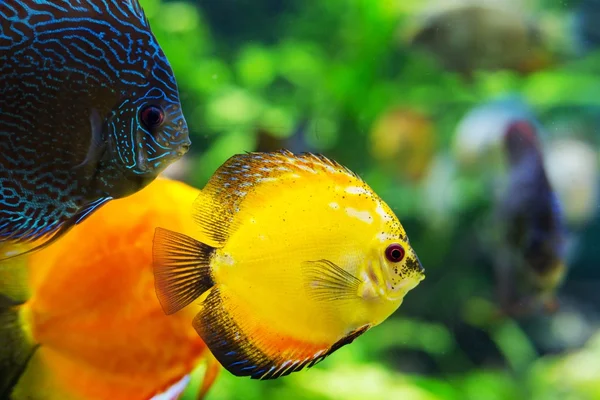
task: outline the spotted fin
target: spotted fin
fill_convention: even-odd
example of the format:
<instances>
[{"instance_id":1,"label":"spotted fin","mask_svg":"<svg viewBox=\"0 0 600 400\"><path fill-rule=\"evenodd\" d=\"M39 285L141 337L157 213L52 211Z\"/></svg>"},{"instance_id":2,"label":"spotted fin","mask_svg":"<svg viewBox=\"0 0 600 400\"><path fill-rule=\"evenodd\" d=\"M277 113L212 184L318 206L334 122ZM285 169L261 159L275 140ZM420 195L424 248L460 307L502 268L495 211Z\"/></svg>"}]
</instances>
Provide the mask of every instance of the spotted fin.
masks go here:
<instances>
[{"instance_id":1,"label":"spotted fin","mask_svg":"<svg viewBox=\"0 0 600 400\"><path fill-rule=\"evenodd\" d=\"M334 263L328 260L322 260L305 262L302 266L302 271L308 293L316 300L326 301L345 300L357 299L360 286L362 282L356 277Z\"/></svg>"},{"instance_id":2,"label":"spotted fin","mask_svg":"<svg viewBox=\"0 0 600 400\"><path fill-rule=\"evenodd\" d=\"M38 346L32 342L27 336L20 320L19 306L15 306L12 302L0 297L0 399L9 399L12 391L26 368L28 363Z\"/></svg>"},{"instance_id":3,"label":"spotted fin","mask_svg":"<svg viewBox=\"0 0 600 400\"><path fill-rule=\"evenodd\" d=\"M266 153L257 152L235 155L230 158L215 172L194 203L193 208L194 219L198 222L205 235L212 241L211 245L221 247L230 235L237 229L237 225L241 219L239 214L253 208L245 206L247 201L260 202L259 207L269 201L269 191L256 191L256 186L277 182L286 179L295 180L302 176L314 178L315 174L321 173L328 176L342 175L356 179L360 179L357 175L340 164L321 155L309 153L294 154L286 150Z\"/></svg>"},{"instance_id":4,"label":"spotted fin","mask_svg":"<svg viewBox=\"0 0 600 400\"><path fill-rule=\"evenodd\" d=\"M210 266L210 260L215 249L207 245L185 235L161 228L156 228L153 243L153 262L156 293L164 312L169 315L175 313L188 305L214 285L211 275Z\"/></svg>"},{"instance_id":5,"label":"spotted fin","mask_svg":"<svg viewBox=\"0 0 600 400\"><path fill-rule=\"evenodd\" d=\"M334 343L311 343L299 338L282 336L252 317L252 313L241 300L223 286L217 285L211 289L193 323L194 327L214 356L229 372L237 376L248 376L254 379L275 379L317 364L338 349L352 341L370 328L368 324L344 336Z\"/></svg>"},{"instance_id":6,"label":"spotted fin","mask_svg":"<svg viewBox=\"0 0 600 400\"><path fill-rule=\"evenodd\" d=\"M80 223L105 204L112 200L112 197L104 197L90 203L78 210L79 211L66 221L57 229L51 233L39 244L23 252L12 254L8 257L0 258L0 262L23 256L40 250L50 245L59 239L71 230L76 225Z\"/></svg>"}]
</instances>

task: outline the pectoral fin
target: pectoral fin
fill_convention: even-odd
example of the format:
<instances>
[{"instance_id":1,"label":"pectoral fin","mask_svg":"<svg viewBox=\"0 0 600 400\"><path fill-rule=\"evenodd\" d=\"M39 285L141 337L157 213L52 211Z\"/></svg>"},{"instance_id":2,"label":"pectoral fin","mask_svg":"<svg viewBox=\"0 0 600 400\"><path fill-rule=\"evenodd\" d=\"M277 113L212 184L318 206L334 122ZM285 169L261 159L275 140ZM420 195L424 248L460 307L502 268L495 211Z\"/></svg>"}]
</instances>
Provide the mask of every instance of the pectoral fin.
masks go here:
<instances>
[{"instance_id":1,"label":"pectoral fin","mask_svg":"<svg viewBox=\"0 0 600 400\"><path fill-rule=\"evenodd\" d=\"M302 266L302 271L305 282L305 286L308 292L315 300L324 301L347 300L357 299L361 282L359 279L334 263L328 260L322 260L305 262Z\"/></svg>"},{"instance_id":2,"label":"pectoral fin","mask_svg":"<svg viewBox=\"0 0 600 400\"><path fill-rule=\"evenodd\" d=\"M98 163L102 157L106 149L107 144L103 132L103 121L96 109L92 109L90 112L90 122L91 134L90 143L86 157L80 164L74 168L84 170L87 177L92 177L97 169Z\"/></svg>"},{"instance_id":3,"label":"pectoral fin","mask_svg":"<svg viewBox=\"0 0 600 400\"><path fill-rule=\"evenodd\" d=\"M211 289L209 294L203 302L201 311L194 320L193 325L214 356L228 371L237 376L249 376L253 379L275 379L314 365L321 361L341 347L351 342L371 327L366 325L344 336L334 343L312 343L303 338L296 338L273 331L268 325L254 317L251 309L247 308L244 302L224 286L218 285Z\"/></svg>"},{"instance_id":4,"label":"pectoral fin","mask_svg":"<svg viewBox=\"0 0 600 400\"><path fill-rule=\"evenodd\" d=\"M112 200L112 197L104 197L89 203L80 209L71 217L58 227L58 229L48 233L41 243L25 251L11 254L10 256L4 258L0 258L0 262L23 256L40 250L50 245L59 239L71 230L76 225L80 223L105 204ZM39 237L28 239L31 241L35 239L39 239Z\"/></svg>"}]
</instances>

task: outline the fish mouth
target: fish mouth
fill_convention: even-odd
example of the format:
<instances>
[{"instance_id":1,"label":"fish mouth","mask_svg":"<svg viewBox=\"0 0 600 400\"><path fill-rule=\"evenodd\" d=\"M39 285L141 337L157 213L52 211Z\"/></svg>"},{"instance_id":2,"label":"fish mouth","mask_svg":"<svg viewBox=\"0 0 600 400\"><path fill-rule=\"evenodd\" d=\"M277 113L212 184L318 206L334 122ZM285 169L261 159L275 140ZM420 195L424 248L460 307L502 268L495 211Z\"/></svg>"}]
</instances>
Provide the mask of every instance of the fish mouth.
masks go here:
<instances>
[{"instance_id":1,"label":"fish mouth","mask_svg":"<svg viewBox=\"0 0 600 400\"><path fill-rule=\"evenodd\" d=\"M404 267L402 269L405 271L406 275L394 275L391 270L387 268L383 268L383 275L385 282L385 286L386 296L389 300L394 301L401 299L411 290L415 288L419 283L425 279L425 270L413 249L406 258Z\"/></svg>"},{"instance_id":2,"label":"fish mouth","mask_svg":"<svg viewBox=\"0 0 600 400\"><path fill-rule=\"evenodd\" d=\"M417 287L421 280L423 280L424 276L414 276L414 275L405 278L399 283L394 286L393 288L388 285L387 290L385 294L385 298L389 301L395 301L402 300L406 295L409 292L416 287Z\"/></svg>"},{"instance_id":3,"label":"fish mouth","mask_svg":"<svg viewBox=\"0 0 600 400\"><path fill-rule=\"evenodd\" d=\"M398 294L395 298L400 298L413 289L424 279L424 275L413 275L406 278L399 284L395 287L394 292Z\"/></svg>"},{"instance_id":4,"label":"fish mouth","mask_svg":"<svg viewBox=\"0 0 600 400\"><path fill-rule=\"evenodd\" d=\"M140 176L156 177L165 169L170 165L183 157L188 152L191 145L191 141L188 139L179 144L176 149L170 151L158 157L154 157L152 158L148 157L148 153L142 149L138 149L136 156L136 165L130 171L134 173L135 175Z\"/></svg>"},{"instance_id":5,"label":"fish mouth","mask_svg":"<svg viewBox=\"0 0 600 400\"><path fill-rule=\"evenodd\" d=\"M180 158L184 156L189 150L192 144L191 140L189 138L179 145L176 151L178 158Z\"/></svg>"},{"instance_id":6,"label":"fish mouth","mask_svg":"<svg viewBox=\"0 0 600 400\"><path fill-rule=\"evenodd\" d=\"M416 271L421 277L421 280L425 278L425 269L422 264L419 258L414 250L411 251L412 257L408 260L407 261L407 267L412 270Z\"/></svg>"}]
</instances>

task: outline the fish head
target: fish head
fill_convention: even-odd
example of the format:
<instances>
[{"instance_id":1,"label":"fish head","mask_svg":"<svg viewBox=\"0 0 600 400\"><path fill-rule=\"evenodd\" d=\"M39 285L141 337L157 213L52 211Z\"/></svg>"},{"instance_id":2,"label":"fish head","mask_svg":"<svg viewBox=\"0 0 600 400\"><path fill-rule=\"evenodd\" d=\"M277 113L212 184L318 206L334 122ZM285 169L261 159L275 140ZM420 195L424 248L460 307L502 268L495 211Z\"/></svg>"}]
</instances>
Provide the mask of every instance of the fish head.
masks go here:
<instances>
[{"instance_id":1,"label":"fish head","mask_svg":"<svg viewBox=\"0 0 600 400\"><path fill-rule=\"evenodd\" d=\"M378 200L377 213L382 217L379 224L373 227L374 237L371 242L370 251L366 258L361 272L363 283L363 297L374 297L395 303L401 302L405 295L419 284L425 277L425 271L416 253L410 244L407 236L399 220L384 202Z\"/></svg>"},{"instance_id":2,"label":"fish head","mask_svg":"<svg viewBox=\"0 0 600 400\"><path fill-rule=\"evenodd\" d=\"M187 124L183 114L176 89L165 91L157 84L142 93L134 92L127 98L114 110L108 120L108 142L110 157L115 160L118 166L126 175L153 179L169 165L183 156L188 150L191 144Z\"/></svg>"},{"instance_id":3,"label":"fish head","mask_svg":"<svg viewBox=\"0 0 600 400\"><path fill-rule=\"evenodd\" d=\"M508 127L504 136L504 146L509 158L513 163L519 161L524 157L533 154L539 154L540 148L539 139L537 135L535 127L531 122L524 120L518 120L511 123Z\"/></svg>"},{"instance_id":4,"label":"fish head","mask_svg":"<svg viewBox=\"0 0 600 400\"><path fill-rule=\"evenodd\" d=\"M394 302L402 300L407 293L418 285L425 277L424 269L418 257L415 252L407 241L400 238L391 239L379 244L376 251L376 259L369 263L371 267L367 269L373 283L378 294L385 299Z\"/></svg>"}]
</instances>

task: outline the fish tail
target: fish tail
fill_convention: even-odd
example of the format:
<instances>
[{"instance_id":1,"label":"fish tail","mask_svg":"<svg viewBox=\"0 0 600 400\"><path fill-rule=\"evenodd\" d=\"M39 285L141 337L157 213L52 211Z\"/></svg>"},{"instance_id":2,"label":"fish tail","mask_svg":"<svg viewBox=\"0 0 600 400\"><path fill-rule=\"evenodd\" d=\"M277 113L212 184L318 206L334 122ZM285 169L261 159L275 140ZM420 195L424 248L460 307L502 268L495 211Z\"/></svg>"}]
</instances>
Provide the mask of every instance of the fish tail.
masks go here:
<instances>
[{"instance_id":1,"label":"fish tail","mask_svg":"<svg viewBox=\"0 0 600 400\"><path fill-rule=\"evenodd\" d=\"M24 325L21 318L21 305L16 305L5 297L0 297L0 399L9 399L12 391L26 368L28 363L38 346L29 336L25 329Z\"/></svg>"},{"instance_id":2,"label":"fish tail","mask_svg":"<svg viewBox=\"0 0 600 400\"><path fill-rule=\"evenodd\" d=\"M173 314L188 305L212 287L215 283L211 275L210 261L215 248L200 242L188 236L162 228L156 228L153 244L153 262L155 282L155 288L160 304L166 314Z\"/></svg>"}]
</instances>

